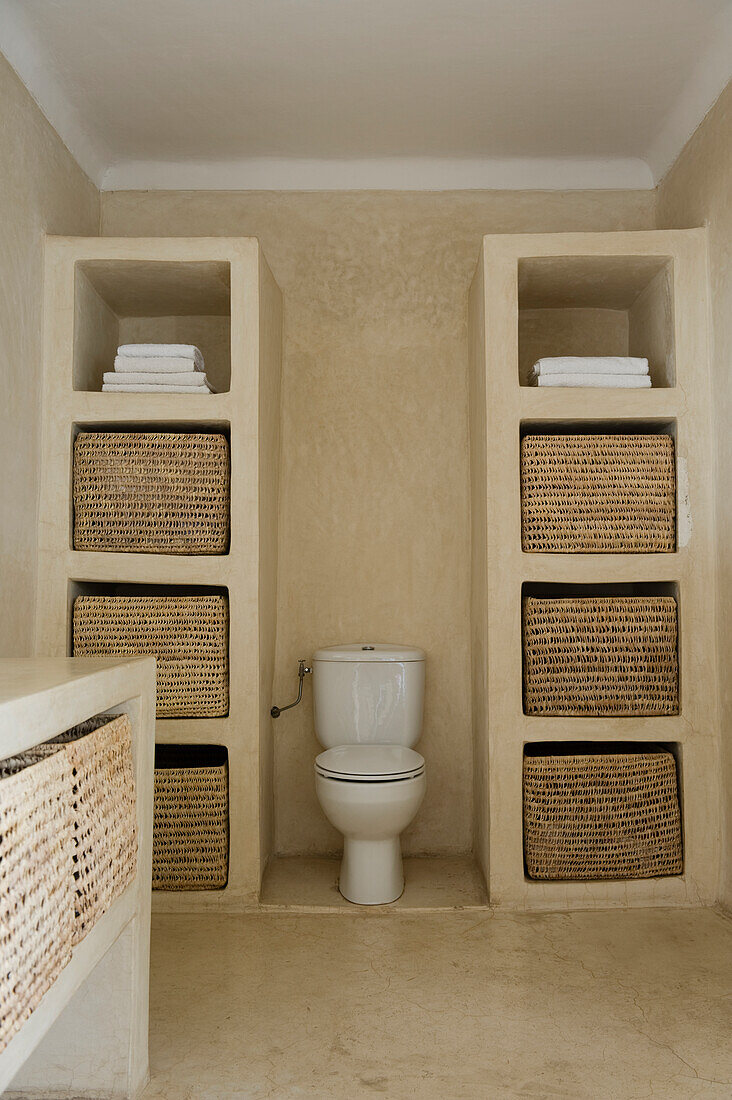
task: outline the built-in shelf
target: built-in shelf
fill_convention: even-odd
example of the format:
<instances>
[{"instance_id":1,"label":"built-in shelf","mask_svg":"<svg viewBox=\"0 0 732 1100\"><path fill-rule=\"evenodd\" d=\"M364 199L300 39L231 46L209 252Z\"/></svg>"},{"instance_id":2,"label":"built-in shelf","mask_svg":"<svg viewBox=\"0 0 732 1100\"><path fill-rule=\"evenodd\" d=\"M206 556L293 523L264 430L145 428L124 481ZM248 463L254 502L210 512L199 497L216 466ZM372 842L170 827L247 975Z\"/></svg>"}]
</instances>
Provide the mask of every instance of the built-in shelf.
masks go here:
<instances>
[{"instance_id":1,"label":"built-in shelf","mask_svg":"<svg viewBox=\"0 0 732 1100\"><path fill-rule=\"evenodd\" d=\"M227 393L216 393L205 396L190 396L183 394L169 394L93 392L77 393L72 396L71 409L73 418L84 427L94 424L98 426L134 423L148 426L165 423L170 430L177 426L189 430L192 424L207 428L221 429L229 425L232 396Z\"/></svg>"},{"instance_id":2,"label":"built-in shelf","mask_svg":"<svg viewBox=\"0 0 732 1100\"><path fill-rule=\"evenodd\" d=\"M545 389L530 387L517 387L520 419L527 420L551 419L567 425L583 422L591 422L657 419L673 419L685 408L686 396L678 387L637 390L550 387Z\"/></svg>"},{"instance_id":3,"label":"built-in shelf","mask_svg":"<svg viewBox=\"0 0 732 1100\"><path fill-rule=\"evenodd\" d=\"M587 254L522 256L517 258L518 304L518 376L522 385L528 385L532 366L540 358L558 356L630 356L648 358L653 386L670 387L675 383L674 265L672 256L642 254L630 255L604 255L592 252Z\"/></svg>"},{"instance_id":4,"label":"built-in shelf","mask_svg":"<svg viewBox=\"0 0 732 1100\"><path fill-rule=\"evenodd\" d=\"M510 909L558 909L710 902L716 900L719 825L717 752L719 734L713 654L715 591L709 392L706 238L705 230L501 236L485 237L469 300L473 684L476 855L488 879L490 903ZM546 883L524 879L522 837L522 761L525 744L539 741L675 743L683 755L685 867L683 876L618 882ZM674 594L678 601L680 714L642 717L553 717L523 714L521 591L559 595L640 591ZM670 553L634 554L527 553L521 550L520 438L527 432L639 431L666 432L674 437L678 481L677 549ZM648 357L654 388L637 390L534 387L528 385L531 365L541 356L605 354Z\"/></svg>"},{"instance_id":5,"label":"built-in shelf","mask_svg":"<svg viewBox=\"0 0 732 1100\"><path fill-rule=\"evenodd\" d=\"M545 553L517 551L524 581L534 583L556 583L566 585L575 583L590 586L601 585L611 574L617 583L630 584L642 577L651 584L672 583L679 574L679 570L688 553L688 549L684 548L673 552L652 554L599 553L595 554L561 553Z\"/></svg>"},{"instance_id":6,"label":"built-in shelf","mask_svg":"<svg viewBox=\"0 0 732 1100\"><path fill-rule=\"evenodd\" d=\"M231 264L225 260L171 260L107 257L96 259L78 259L75 263L74 292L75 296L73 386L76 391L100 391L104 372L113 370L114 355L118 345L132 343L165 343L196 344L203 353L207 376L218 393L229 391L231 375ZM106 393L107 397L129 396Z\"/></svg>"},{"instance_id":7,"label":"built-in shelf","mask_svg":"<svg viewBox=\"0 0 732 1100\"><path fill-rule=\"evenodd\" d=\"M81 551L67 550L65 560L70 579L81 582L162 585L202 585L227 586L231 580L232 570L229 554L221 555L158 555L150 553L135 554L99 551Z\"/></svg>"},{"instance_id":8,"label":"built-in shelf","mask_svg":"<svg viewBox=\"0 0 732 1100\"><path fill-rule=\"evenodd\" d=\"M524 744L537 741L550 741L559 739L575 742L644 742L657 741L680 743L700 736L689 728L679 715L657 716L595 717L579 716L573 717L536 716L521 714L506 739L507 743Z\"/></svg>"},{"instance_id":9,"label":"built-in shelf","mask_svg":"<svg viewBox=\"0 0 732 1100\"><path fill-rule=\"evenodd\" d=\"M270 855L272 808L272 741L270 716L274 645L282 316L281 294L254 238L47 238L46 249L42 480L36 642L38 653L69 653L73 595L136 586L136 592L227 591L229 603L229 715L224 718L160 718L155 727L160 742L219 743L228 749L231 802L230 880L223 891L156 895L155 907L180 911L242 908L258 902L262 871ZM71 449L78 430L222 431L229 438L231 467L231 533L228 553L221 555L169 555L80 551L72 550ZM116 347L122 342L195 343L203 352L208 377L218 393L205 395L100 392L103 372L112 370Z\"/></svg>"},{"instance_id":10,"label":"built-in shelf","mask_svg":"<svg viewBox=\"0 0 732 1100\"><path fill-rule=\"evenodd\" d=\"M229 745L236 730L236 722L229 716L205 718L195 717L182 717L158 718L156 722L156 741L160 743L173 744L178 742L188 744L208 743Z\"/></svg>"},{"instance_id":11,"label":"built-in shelf","mask_svg":"<svg viewBox=\"0 0 732 1100\"><path fill-rule=\"evenodd\" d=\"M533 912L584 909L642 908L675 906L688 907L701 904L702 900L697 893L695 881L683 874L678 876L663 876L657 878L577 882L539 882L522 876L518 891L518 904L510 906Z\"/></svg>"}]
</instances>

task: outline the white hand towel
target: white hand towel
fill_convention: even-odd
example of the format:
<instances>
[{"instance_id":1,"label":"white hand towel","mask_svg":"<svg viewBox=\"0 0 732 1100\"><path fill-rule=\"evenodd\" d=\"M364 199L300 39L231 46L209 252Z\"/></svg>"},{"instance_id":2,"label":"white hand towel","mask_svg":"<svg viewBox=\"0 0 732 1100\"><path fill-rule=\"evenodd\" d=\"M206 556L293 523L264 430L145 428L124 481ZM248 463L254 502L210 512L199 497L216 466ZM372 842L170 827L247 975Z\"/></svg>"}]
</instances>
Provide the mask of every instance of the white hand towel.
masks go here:
<instances>
[{"instance_id":1,"label":"white hand towel","mask_svg":"<svg viewBox=\"0 0 732 1100\"><path fill-rule=\"evenodd\" d=\"M202 360L199 367L194 359L179 357L169 357L160 356L152 357L126 356L116 355L114 362L114 370L119 373L184 373L203 372L204 368Z\"/></svg>"},{"instance_id":2,"label":"white hand towel","mask_svg":"<svg viewBox=\"0 0 732 1100\"><path fill-rule=\"evenodd\" d=\"M175 357L195 360L198 369L203 369L203 357L201 352L196 346L188 344L142 343L138 344L127 344L119 346L117 350L117 355L143 358L158 357Z\"/></svg>"},{"instance_id":3,"label":"white hand towel","mask_svg":"<svg viewBox=\"0 0 732 1100\"><path fill-rule=\"evenodd\" d=\"M189 386L144 384L139 383L133 384L121 384L103 383L102 390L106 392L139 392L164 394L177 393L183 393L194 396L208 395L215 392L208 383L203 387L193 387Z\"/></svg>"},{"instance_id":4,"label":"white hand towel","mask_svg":"<svg viewBox=\"0 0 732 1100\"><path fill-rule=\"evenodd\" d=\"M533 373L538 376L557 374L577 373L586 375L591 374L612 374L637 376L648 374L648 360L644 358L637 358L613 356L601 357L564 357L541 358L533 367Z\"/></svg>"},{"instance_id":5,"label":"white hand towel","mask_svg":"<svg viewBox=\"0 0 732 1100\"><path fill-rule=\"evenodd\" d=\"M168 386L174 385L197 389L206 388L207 381L205 373L193 370L189 372L174 373L162 372L105 372L103 376L103 382L118 385L140 384Z\"/></svg>"},{"instance_id":6,"label":"white hand towel","mask_svg":"<svg viewBox=\"0 0 732 1100\"><path fill-rule=\"evenodd\" d=\"M534 379L532 384L542 387L583 387L606 388L651 388L651 380L649 376L608 374L582 374L567 373L544 375Z\"/></svg>"}]
</instances>

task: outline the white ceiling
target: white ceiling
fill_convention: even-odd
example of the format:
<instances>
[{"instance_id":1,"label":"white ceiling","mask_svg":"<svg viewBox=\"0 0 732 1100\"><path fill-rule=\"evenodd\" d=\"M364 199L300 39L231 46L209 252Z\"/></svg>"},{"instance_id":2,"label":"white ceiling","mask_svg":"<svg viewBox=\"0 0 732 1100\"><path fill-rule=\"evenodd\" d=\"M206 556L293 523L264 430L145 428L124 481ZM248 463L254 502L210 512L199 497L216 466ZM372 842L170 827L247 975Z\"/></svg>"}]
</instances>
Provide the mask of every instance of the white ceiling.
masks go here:
<instances>
[{"instance_id":1,"label":"white ceiling","mask_svg":"<svg viewBox=\"0 0 732 1100\"><path fill-rule=\"evenodd\" d=\"M732 0L16 0L0 0L0 47L87 173L104 188L649 187L663 174L732 74Z\"/></svg>"}]
</instances>

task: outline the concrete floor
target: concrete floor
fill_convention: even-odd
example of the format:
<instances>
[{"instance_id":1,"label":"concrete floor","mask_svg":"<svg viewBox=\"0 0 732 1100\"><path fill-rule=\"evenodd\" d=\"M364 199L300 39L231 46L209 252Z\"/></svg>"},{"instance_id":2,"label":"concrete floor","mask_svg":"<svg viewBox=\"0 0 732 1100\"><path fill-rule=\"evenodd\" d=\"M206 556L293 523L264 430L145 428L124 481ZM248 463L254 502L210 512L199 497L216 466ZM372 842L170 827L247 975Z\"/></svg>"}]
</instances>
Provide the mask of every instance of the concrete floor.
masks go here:
<instances>
[{"instance_id":1,"label":"concrete floor","mask_svg":"<svg viewBox=\"0 0 732 1100\"><path fill-rule=\"evenodd\" d=\"M400 911L320 913L258 912L240 916L155 916L153 927L151 1006L151 1081L143 1100L327 1100L383 1096L393 1100L499 1100L511 1097L611 1098L615 1099L732 1097L732 922L711 910L658 910L511 916L468 910L428 914Z\"/></svg>"}]
</instances>

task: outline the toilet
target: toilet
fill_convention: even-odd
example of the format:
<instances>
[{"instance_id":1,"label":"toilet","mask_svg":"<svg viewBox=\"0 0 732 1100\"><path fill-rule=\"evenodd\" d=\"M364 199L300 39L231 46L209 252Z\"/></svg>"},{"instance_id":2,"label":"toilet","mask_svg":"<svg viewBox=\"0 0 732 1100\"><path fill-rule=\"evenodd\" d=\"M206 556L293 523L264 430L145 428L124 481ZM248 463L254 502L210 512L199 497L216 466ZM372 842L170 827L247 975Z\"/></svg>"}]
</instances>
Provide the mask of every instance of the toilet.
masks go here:
<instances>
[{"instance_id":1,"label":"toilet","mask_svg":"<svg viewBox=\"0 0 732 1100\"><path fill-rule=\"evenodd\" d=\"M344 836L344 846L338 890L348 901L369 906L395 901L404 891L400 836L416 815L426 791L425 760L413 749L421 734L423 711L425 654L421 649L399 645L358 643L321 648L313 655L314 731L324 750L315 760L316 793L326 817Z\"/></svg>"}]
</instances>

